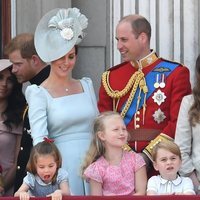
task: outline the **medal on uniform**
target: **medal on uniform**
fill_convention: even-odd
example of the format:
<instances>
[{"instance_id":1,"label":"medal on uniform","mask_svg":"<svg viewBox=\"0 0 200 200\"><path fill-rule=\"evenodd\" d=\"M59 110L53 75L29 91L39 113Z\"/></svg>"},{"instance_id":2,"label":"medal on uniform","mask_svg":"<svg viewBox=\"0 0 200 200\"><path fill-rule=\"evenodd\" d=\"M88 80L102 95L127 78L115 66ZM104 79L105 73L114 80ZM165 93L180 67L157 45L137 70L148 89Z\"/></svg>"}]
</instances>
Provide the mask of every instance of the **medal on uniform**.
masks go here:
<instances>
[{"instance_id":1,"label":"medal on uniform","mask_svg":"<svg viewBox=\"0 0 200 200\"><path fill-rule=\"evenodd\" d=\"M153 115L152 115L155 121L159 124L164 121L164 120L166 117L163 111L161 111L160 107L159 109L155 111Z\"/></svg>"},{"instance_id":2,"label":"medal on uniform","mask_svg":"<svg viewBox=\"0 0 200 200\"><path fill-rule=\"evenodd\" d=\"M159 81L159 74L157 74L156 77L156 82L154 84L154 88L158 88L160 85L158 81Z\"/></svg>"},{"instance_id":3,"label":"medal on uniform","mask_svg":"<svg viewBox=\"0 0 200 200\"><path fill-rule=\"evenodd\" d=\"M156 89L160 87L160 88L164 88L166 86L165 81L165 75L163 72L162 76L161 74L156 74L156 82L154 84L154 88L156 88ZM161 78L159 77L161 76Z\"/></svg>"},{"instance_id":4,"label":"medal on uniform","mask_svg":"<svg viewBox=\"0 0 200 200\"><path fill-rule=\"evenodd\" d=\"M166 97L164 93L165 92L162 92L159 88L154 94L152 98L153 98L155 103L157 103L160 107L161 103L163 103L165 101Z\"/></svg>"},{"instance_id":5,"label":"medal on uniform","mask_svg":"<svg viewBox=\"0 0 200 200\"><path fill-rule=\"evenodd\" d=\"M160 85L159 83L160 88L164 88L165 86L165 74L163 72L162 77Z\"/></svg>"},{"instance_id":6,"label":"medal on uniform","mask_svg":"<svg viewBox=\"0 0 200 200\"><path fill-rule=\"evenodd\" d=\"M163 82L160 83L160 88L164 88L165 87L165 83Z\"/></svg>"}]
</instances>

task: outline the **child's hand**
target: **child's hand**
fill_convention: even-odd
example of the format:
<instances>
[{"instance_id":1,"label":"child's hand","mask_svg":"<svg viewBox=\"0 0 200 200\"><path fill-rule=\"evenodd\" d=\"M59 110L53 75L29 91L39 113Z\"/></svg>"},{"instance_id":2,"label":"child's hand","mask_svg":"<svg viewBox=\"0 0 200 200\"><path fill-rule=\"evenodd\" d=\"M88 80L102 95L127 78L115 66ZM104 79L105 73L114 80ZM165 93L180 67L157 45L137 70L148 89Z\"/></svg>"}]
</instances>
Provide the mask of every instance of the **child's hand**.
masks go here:
<instances>
[{"instance_id":1,"label":"child's hand","mask_svg":"<svg viewBox=\"0 0 200 200\"><path fill-rule=\"evenodd\" d=\"M61 190L57 190L53 193L46 196L49 197L51 196L51 200L62 200L62 194Z\"/></svg>"},{"instance_id":2,"label":"child's hand","mask_svg":"<svg viewBox=\"0 0 200 200\"><path fill-rule=\"evenodd\" d=\"M20 192L19 198L21 199L19 200L29 200L30 198L30 196L28 192Z\"/></svg>"}]
</instances>

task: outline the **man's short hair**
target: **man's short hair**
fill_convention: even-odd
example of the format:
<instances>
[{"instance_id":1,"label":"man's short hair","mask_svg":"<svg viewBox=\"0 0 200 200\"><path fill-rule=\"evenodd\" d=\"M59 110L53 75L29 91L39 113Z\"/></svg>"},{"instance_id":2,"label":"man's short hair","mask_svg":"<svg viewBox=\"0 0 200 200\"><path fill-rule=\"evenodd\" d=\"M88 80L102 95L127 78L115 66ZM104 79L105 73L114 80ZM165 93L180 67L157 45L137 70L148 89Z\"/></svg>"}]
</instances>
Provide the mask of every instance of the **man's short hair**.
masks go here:
<instances>
[{"instance_id":1,"label":"man's short hair","mask_svg":"<svg viewBox=\"0 0 200 200\"><path fill-rule=\"evenodd\" d=\"M26 59L30 59L33 55L38 55L35 48L34 41L34 35L30 33L21 33L15 37L6 45L4 50L4 54L9 56L9 54L16 50L19 50L21 54L22 58Z\"/></svg>"}]
</instances>

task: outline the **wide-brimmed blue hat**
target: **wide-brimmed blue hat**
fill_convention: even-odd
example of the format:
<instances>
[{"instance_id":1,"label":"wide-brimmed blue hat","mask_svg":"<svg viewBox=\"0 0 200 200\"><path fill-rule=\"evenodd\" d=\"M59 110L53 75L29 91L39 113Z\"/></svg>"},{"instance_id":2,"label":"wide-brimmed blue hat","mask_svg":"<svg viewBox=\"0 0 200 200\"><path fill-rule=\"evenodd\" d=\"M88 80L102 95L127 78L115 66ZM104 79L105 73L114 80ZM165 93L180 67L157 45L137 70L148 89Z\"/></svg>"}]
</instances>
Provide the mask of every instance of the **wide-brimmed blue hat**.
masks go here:
<instances>
[{"instance_id":1,"label":"wide-brimmed blue hat","mask_svg":"<svg viewBox=\"0 0 200 200\"><path fill-rule=\"evenodd\" d=\"M86 34L82 31L87 28L88 20L85 15L81 14L79 9L75 8L71 8L65 9L61 8L57 8L50 11L42 17L38 24L36 28L34 39L35 47L37 52L41 59L45 62L50 62L58 59L62 57L68 53L72 48L82 40L85 35Z\"/></svg>"}]
</instances>

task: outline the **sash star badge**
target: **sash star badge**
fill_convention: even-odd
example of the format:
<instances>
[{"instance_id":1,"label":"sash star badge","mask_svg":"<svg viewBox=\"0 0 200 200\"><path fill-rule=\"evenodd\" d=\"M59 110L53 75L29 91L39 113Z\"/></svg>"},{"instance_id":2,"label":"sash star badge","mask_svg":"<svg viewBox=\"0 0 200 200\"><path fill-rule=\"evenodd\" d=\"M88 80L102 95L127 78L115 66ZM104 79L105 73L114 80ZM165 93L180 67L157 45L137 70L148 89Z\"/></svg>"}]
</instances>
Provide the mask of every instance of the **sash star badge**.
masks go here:
<instances>
[{"instance_id":1,"label":"sash star badge","mask_svg":"<svg viewBox=\"0 0 200 200\"><path fill-rule=\"evenodd\" d=\"M157 103L160 107L161 103L163 103L165 101L166 97L164 93L164 91L163 93L160 89L158 90L156 91L158 92L155 92L152 98L153 98L155 103Z\"/></svg>"},{"instance_id":2,"label":"sash star badge","mask_svg":"<svg viewBox=\"0 0 200 200\"><path fill-rule=\"evenodd\" d=\"M159 107L158 111L157 109L152 116L153 116L155 121L159 124L164 121L164 120L166 117L164 113L164 111L163 113Z\"/></svg>"}]
</instances>

